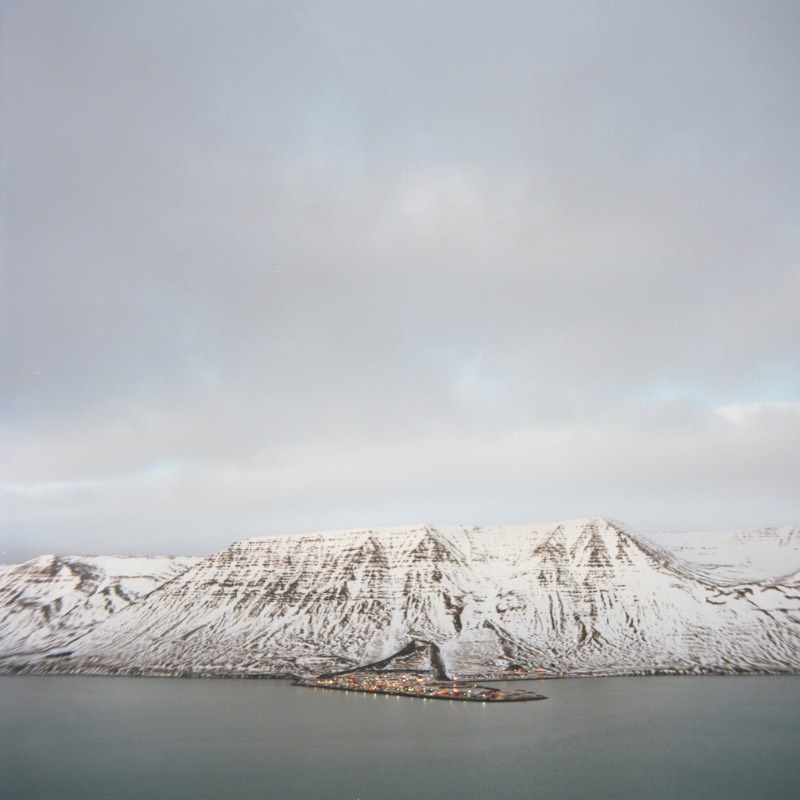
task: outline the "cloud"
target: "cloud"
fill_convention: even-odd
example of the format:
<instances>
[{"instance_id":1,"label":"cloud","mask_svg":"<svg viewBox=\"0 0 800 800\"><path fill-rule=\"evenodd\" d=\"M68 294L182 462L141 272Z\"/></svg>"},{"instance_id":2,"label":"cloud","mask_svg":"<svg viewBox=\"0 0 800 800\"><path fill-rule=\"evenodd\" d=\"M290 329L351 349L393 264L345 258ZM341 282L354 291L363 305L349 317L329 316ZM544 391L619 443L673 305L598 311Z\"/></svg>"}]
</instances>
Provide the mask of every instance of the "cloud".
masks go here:
<instances>
[{"instance_id":1,"label":"cloud","mask_svg":"<svg viewBox=\"0 0 800 800\"><path fill-rule=\"evenodd\" d=\"M800 417L794 404L740 413L677 406L654 419L649 413L628 421L528 426L488 432L436 431L410 438L385 432L379 438L354 440L346 435L292 442L282 447L254 447L245 457L240 449L225 459L217 443L208 443L206 452L187 456L186 444L174 448L185 460L170 460L166 447L157 461L146 461L159 451L130 437L116 440L112 460L87 454L86 465L103 466L103 472L87 479L85 466L78 464L70 480L56 478L80 449L72 441L13 454L12 464L26 462L29 478L3 485L3 524L38 540L44 532L67 531L97 553L111 532L130 537L136 551L208 552L233 539L260 534L425 521L482 523L545 520L597 514L620 517L639 530L718 525L726 521L745 527L763 524L766 517L792 520ZM52 462L63 466L41 479ZM168 436L173 427L166 423L162 430Z\"/></svg>"},{"instance_id":2,"label":"cloud","mask_svg":"<svg viewBox=\"0 0 800 800\"><path fill-rule=\"evenodd\" d=\"M106 5L6 2L0 52L6 183L3 199L2 473L9 490L5 531L17 548L142 550L169 542L185 552L222 545L239 534L410 519L524 519L604 513L647 527L793 523L787 475L798 472L790 450L800 381L798 173L796 9L715 2L598 6L594 3L484 5L455 3L371 7L303 2L277 7L241 0L235 3Z\"/></svg>"},{"instance_id":3,"label":"cloud","mask_svg":"<svg viewBox=\"0 0 800 800\"><path fill-rule=\"evenodd\" d=\"M800 417L800 402L763 402L759 403L751 403L735 404L719 408L718 413L726 420L736 425L743 426L754 423L759 424L770 423L774 421L781 422L795 418Z\"/></svg>"}]
</instances>

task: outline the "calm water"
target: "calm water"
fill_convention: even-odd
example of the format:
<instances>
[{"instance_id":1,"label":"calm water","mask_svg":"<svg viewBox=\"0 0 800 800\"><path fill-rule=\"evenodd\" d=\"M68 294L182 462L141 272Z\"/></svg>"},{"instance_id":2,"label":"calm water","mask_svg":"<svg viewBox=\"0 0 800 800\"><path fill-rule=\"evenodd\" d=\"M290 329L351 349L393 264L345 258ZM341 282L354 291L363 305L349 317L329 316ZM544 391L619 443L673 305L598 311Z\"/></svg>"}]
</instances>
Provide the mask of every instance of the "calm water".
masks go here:
<instances>
[{"instance_id":1,"label":"calm water","mask_svg":"<svg viewBox=\"0 0 800 800\"><path fill-rule=\"evenodd\" d=\"M453 800L520 798L627 798L634 799L797 798L800 775L800 677L578 679L518 684L547 694L548 701L502 705L459 703L353 694L295 687L284 681L92 678L74 677L0 677L0 797L17 800L158 799L374 800L378 798Z\"/></svg>"}]
</instances>

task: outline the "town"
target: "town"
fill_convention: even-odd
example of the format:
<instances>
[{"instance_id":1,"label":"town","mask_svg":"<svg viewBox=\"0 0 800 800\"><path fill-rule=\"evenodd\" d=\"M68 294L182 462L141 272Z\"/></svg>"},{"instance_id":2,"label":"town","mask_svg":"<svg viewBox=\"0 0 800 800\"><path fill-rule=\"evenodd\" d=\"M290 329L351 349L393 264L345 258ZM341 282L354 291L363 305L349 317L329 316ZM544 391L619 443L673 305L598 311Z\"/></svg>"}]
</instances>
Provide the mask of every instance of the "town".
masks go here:
<instances>
[{"instance_id":1,"label":"town","mask_svg":"<svg viewBox=\"0 0 800 800\"><path fill-rule=\"evenodd\" d=\"M468 682L434 680L423 673L411 672L372 672L362 671L320 676L315 678L297 678L295 684L301 686L378 694L397 695L435 699L486 702L502 702L529 701L545 699L542 695L527 691L506 691L496 688Z\"/></svg>"}]
</instances>

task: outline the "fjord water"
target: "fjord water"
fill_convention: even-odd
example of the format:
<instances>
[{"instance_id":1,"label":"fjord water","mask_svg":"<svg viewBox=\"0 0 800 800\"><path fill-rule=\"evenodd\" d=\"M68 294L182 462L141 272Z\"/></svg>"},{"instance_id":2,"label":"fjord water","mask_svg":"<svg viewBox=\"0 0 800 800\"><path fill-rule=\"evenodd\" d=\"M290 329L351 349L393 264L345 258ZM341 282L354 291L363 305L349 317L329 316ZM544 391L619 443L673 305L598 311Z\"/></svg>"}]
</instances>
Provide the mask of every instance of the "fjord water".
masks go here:
<instances>
[{"instance_id":1,"label":"fjord water","mask_svg":"<svg viewBox=\"0 0 800 800\"><path fill-rule=\"evenodd\" d=\"M548 695L544 702L497 704L463 703L358 694L295 687L286 681L7 676L0 678L0 796L18 800L128 798L243 800L328 800L520 798L704 798L796 798L800 767L800 677L594 678L511 684Z\"/></svg>"}]
</instances>

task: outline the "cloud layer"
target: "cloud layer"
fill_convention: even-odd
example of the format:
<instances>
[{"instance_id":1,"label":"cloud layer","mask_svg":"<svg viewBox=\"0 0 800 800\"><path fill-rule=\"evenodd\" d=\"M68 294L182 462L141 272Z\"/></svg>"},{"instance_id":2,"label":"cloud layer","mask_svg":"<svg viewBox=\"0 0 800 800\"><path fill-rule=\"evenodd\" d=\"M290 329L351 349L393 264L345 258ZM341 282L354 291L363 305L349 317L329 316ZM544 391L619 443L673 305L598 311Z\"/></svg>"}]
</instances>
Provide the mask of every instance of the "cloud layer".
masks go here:
<instances>
[{"instance_id":1,"label":"cloud layer","mask_svg":"<svg viewBox=\"0 0 800 800\"><path fill-rule=\"evenodd\" d=\"M6 561L43 552L209 552L240 536L411 521L512 522L601 514L619 518L642 530L796 523L800 512L792 476L800 473L800 269L799 53L800 12L793 3L722 2L509 4L219 3L53 4L7 0L2 5L3 211L2 535Z\"/></svg>"}]
</instances>

